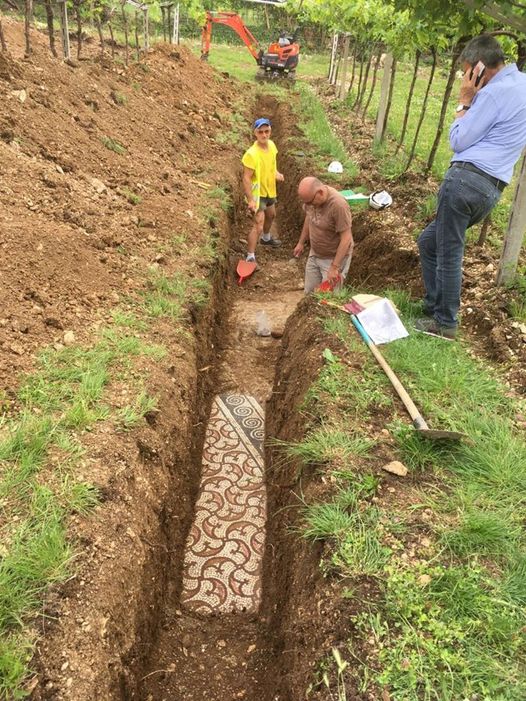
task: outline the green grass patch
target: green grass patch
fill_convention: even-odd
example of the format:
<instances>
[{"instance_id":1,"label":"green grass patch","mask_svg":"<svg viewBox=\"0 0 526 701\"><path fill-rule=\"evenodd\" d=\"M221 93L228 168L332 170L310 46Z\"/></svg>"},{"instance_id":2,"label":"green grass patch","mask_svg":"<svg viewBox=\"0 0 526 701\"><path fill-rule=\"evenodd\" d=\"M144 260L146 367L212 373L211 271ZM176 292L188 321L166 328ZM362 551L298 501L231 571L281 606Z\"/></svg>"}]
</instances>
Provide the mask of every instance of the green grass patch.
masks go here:
<instances>
[{"instance_id":1,"label":"green grass patch","mask_svg":"<svg viewBox=\"0 0 526 701\"><path fill-rule=\"evenodd\" d=\"M300 98L300 125L307 139L318 156L316 160L320 170L324 173L324 179L333 179L336 183L357 176L358 168L349 158L342 142L332 131L328 122L323 106L309 86L302 84L298 86ZM327 173L327 167L332 160L341 161L345 172L341 175L336 175L331 178L331 174Z\"/></svg>"},{"instance_id":2,"label":"green grass patch","mask_svg":"<svg viewBox=\"0 0 526 701\"><path fill-rule=\"evenodd\" d=\"M140 204L142 200L141 197L128 188L120 188L118 192L132 205L136 205Z\"/></svg>"},{"instance_id":3,"label":"green grass patch","mask_svg":"<svg viewBox=\"0 0 526 701\"><path fill-rule=\"evenodd\" d=\"M526 445L522 434L515 426L514 415L524 409L492 369L474 359L461 343L449 343L411 331L409 338L382 346L382 352L432 426L461 430L468 438L456 443L427 441L415 432L406 413L392 413L393 390L344 315L336 312L324 318L323 327L346 351L323 351L324 363L303 407L312 425L301 442L283 445L283 455L314 465L321 465L335 487L328 499L305 505L304 537L327 541L321 565L324 572L346 577L351 583L347 596L354 597L362 576L377 578L380 594L354 617L354 626L373 649L359 667L362 689L374 695L386 687L392 697L406 701L456 701L473 698L518 701L526 695L526 650L524 643L526 588ZM405 503L382 501L382 478L368 472L375 466L375 444L364 445L359 429L380 407L392 417L385 421L396 456L428 486L413 485ZM408 328L421 309L404 291L389 291ZM421 533L415 529L413 512L426 511L426 550L418 550ZM346 357L363 359L361 370L346 361ZM397 490L405 493L405 483L401 482Z\"/></svg>"},{"instance_id":4,"label":"green grass patch","mask_svg":"<svg viewBox=\"0 0 526 701\"><path fill-rule=\"evenodd\" d=\"M98 422L115 418L118 427L129 429L155 407L155 400L140 389L133 403L116 416L104 400L113 375L131 370L131 358L142 355L159 358L165 353L164 348L148 345L135 336L126 335L124 326L105 329L92 347L68 347L58 351L47 349L37 358L37 370L22 381L16 398L21 411L16 415L3 417L0 426L0 505L2 510L0 560L0 696L14 700L24 697L23 681L27 676L35 634L33 622L41 607L42 596L50 585L62 581L71 574L74 546L66 538L67 517L72 513L86 514L99 503L97 487L75 477L77 464L83 453L80 437ZM44 484L40 475L45 469L46 479Z\"/></svg>"},{"instance_id":5,"label":"green grass patch","mask_svg":"<svg viewBox=\"0 0 526 701\"><path fill-rule=\"evenodd\" d=\"M117 412L117 428L127 431L132 429L138 425L143 417L148 413L157 409L157 399L151 396L143 389L137 396L133 403L124 407Z\"/></svg>"},{"instance_id":6,"label":"green grass patch","mask_svg":"<svg viewBox=\"0 0 526 701\"><path fill-rule=\"evenodd\" d=\"M127 151L125 147L115 140L109 137L103 136L101 139L102 144L108 149L118 154L119 155L123 155L127 153Z\"/></svg>"},{"instance_id":7,"label":"green grass patch","mask_svg":"<svg viewBox=\"0 0 526 701\"><path fill-rule=\"evenodd\" d=\"M210 65L220 71L225 72L243 82L254 83L258 67L254 59L245 47L212 42L208 61ZM327 54L308 53L303 52L300 56L300 62L297 71L297 84L303 80L319 78L328 75L328 58ZM200 43L194 41L191 45L193 52L200 55ZM271 89L274 84L258 84L258 88Z\"/></svg>"}]
</instances>

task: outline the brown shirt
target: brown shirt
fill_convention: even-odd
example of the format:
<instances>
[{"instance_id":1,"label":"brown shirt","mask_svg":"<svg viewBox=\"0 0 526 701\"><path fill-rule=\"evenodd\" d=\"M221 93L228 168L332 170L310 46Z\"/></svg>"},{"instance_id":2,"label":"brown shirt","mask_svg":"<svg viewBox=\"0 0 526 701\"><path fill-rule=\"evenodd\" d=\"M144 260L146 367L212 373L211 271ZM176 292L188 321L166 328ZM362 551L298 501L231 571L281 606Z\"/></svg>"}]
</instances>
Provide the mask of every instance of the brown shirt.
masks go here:
<instances>
[{"instance_id":1,"label":"brown shirt","mask_svg":"<svg viewBox=\"0 0 526 701\"><path fill-rule=\"evenodd\" d=\"M308 221L308 230L311 248L311 255L315 255L321 258L333 258L339 245L341 234L347 230L351 230L352 220L351 211L349 205L342 195L328 185L328 198L321 206L305 205L304 207Z\"/></svg>"}]
</instances>

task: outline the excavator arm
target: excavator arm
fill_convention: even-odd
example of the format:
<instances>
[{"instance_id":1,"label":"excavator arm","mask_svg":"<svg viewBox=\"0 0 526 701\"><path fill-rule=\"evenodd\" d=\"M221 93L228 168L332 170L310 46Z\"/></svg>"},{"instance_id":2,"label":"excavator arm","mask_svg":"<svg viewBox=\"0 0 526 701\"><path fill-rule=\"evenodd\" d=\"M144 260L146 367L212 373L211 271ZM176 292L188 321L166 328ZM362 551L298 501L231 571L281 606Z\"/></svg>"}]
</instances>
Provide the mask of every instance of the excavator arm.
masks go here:
<instances>
[{"instance_id":1,"label":"excavator arm","mask_svg":"<svg viewBox=\"0 0 526 701\"><path fill-rule=\"evenodd\" d=\"M262 53L259 47L258 42L246 26L240 16L232 12L213 12L207 11L206 16L206 21L202 31L201 59L205 61L208 57L210 47L212 32L212 27L214 23L227 25L234 30L245 44L252 55L258 64Z\"/></svg>"}]
</instances>

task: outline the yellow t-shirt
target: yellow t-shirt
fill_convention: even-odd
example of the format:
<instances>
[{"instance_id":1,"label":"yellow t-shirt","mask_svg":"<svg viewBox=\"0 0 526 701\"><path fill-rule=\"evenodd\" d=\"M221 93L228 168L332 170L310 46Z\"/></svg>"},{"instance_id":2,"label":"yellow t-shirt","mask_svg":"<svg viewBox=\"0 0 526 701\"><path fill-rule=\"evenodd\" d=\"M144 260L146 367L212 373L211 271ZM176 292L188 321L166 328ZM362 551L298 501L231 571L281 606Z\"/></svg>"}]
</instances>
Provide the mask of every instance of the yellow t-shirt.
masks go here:
<instances>
[{"instance_id":1,"label":"yellow t-shirt","mask_svg":"<svg viewBox=\"0 0 526 701\"><path fill-rule=\"evenodd\" d=\"M276 197L276 175L277 171L276 156L278 151L276 146L272 140L268 140L268 149L261 149L256 141L244 154L242 160L243 165L253 170L252 183L252 189L254 197L259 204L259 197Z\"/></svg>"}]
</instances>

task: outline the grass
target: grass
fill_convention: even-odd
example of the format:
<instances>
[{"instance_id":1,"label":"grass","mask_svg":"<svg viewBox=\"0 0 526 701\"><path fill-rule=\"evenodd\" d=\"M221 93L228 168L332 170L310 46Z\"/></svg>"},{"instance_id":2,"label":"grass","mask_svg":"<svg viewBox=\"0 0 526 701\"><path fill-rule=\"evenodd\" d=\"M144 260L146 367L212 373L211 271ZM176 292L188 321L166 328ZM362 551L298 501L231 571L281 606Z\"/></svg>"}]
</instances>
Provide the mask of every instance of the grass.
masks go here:
<instances>
[{"instance_id":1,"label":"grass","mask_svg":"<svg viewBox=\"0 0 526 701\"><path fill-rule=\"evenodd\" d=\"M303 83L297 86L300 96L300 125L305 136L312 146L314 151L317 155L316 161L319 169L325 171L324 179L339 182L343 179L347 180L356 176L358 172L357 168L348 157L342 141L332 132L322 105L311 88ZM327 167L332 160L341 161L345 172L341 175L335 175L327 173Z\"/></svg>"},{"instance_id":2,"label":"grass","mask_svg":"<svg viewBox=\"0 0 526 701\"><path fill-rule=\"evenodd\" d=\"M151 396L143 389L137 396L133 404L125 406L117 412L117 427L122 430L129 431L138 425L143 417L148 413L157 409L157 399Z\"/></svg>"},{"instance_id":3,"label":"grass","mask_svg":"<svg viewBox=\"0 0 526 701\"><path fill-rule=\"evenodd\" d=\"M73 548L66 538L66 521L70 513L87 513L99 503L97 487L75 477L77 464L83 453L79 437L98 422L112 418L111 410L103 399L116 368L127 368L131 356L142 355L159 358L164 351L122 331L107 329L92 347L68 347L58 351L50 349L40 353L37 371L24 379L18 392L19 414L2 418L0 445L0 501L2 508L0 527L2 542L0 565L0 693L6 698L23 698L22 681L27 674L35 632L28 624L37 616L42 595L51 584L62 581L70 574ZM155 405L154 400L140 391L129 412L115 418L128 428ZM41 474L45 469L47 478L43 484Z\"/></svg>"},{"instance_id":4,"label":"grass","mask_svg":"<svg viewBox=\"0 0 526 701\"><path fill-rule=\"evenodd\" d=\"M123 155L127 153L126 148L117 141L104 135L101 139L102 144L108 149L118 154L119 155Z\"/></svg>"},{"instance_id":5,"label":"grass","mask_svg":"<svg viewBox=\"0 0 526 701\"><path fill-rule=\"evenodd\" d=\"M220 71L227 72L232 76L243 82L253 82L258 68L256 62L245 47L218 43L212 43L208 61L215 68ZM300 55L300 63L296 73L298 82L307 79L318 78L327 75L328 69L328 56L324 54L304 53ZM194 53L200 55L200 42L188 42Z\"/></svg>"},{"instance_id":6,"label":"grass","mask_svg":"<svg viewBox=\"0 0 526 701\"><path fill-rule=\"evenodd\" d=\"M141 197L129 189L121 187L118 192L132 205L136 205L140 204L142 200Z\"/></svg>"},{"instance_id":7,"label":"grass","mask_svg":"<svg viewBox=\"0 0 526 701\"><path fill-rule=\"evenodd\" d=\"M393 698L409 701L456 701L467 698L518 701L526 696L526 652L523 644L526 592L526 445L512 418L524 409L490 368L473 359L461 343L451 344L412 332L408 338L383 347L382 351L431 425L464 431L469 438L459 443L434 443L421 438L414 431L407 416L393 413L392 390L344 316L336 311L323 321L324 329L355 359L363 357L362 370L345 364L346 351L324 351L324 364L303 405L311 424L301 441L283 446L283 456L322 467L334 486L330 498L305 504L304 538L327 541L321 566L325 574L343 576L350 585L346 596L358 596L360 577L376 577L380 594L352 618L365 647L355 671L360 675L362 690L377 696L385 687ZM387 425L396 456L429 487L406 489L402 481L395 490L404 497L384 500L381 479L371 472L375 464L376 444L364 445L357 428L375 415L379 402L392 416ZM404 291L389 291L408 328L419 310ZM427 512L425 548L412 513Z\"/></svg>"},{"instance_id":8,"label":"grass","mask_svg":"<svg viewBox=\"0 0 526 701\"><path fill-rule=\"evenodd\" d=\"M286 444L286 453L291 457L298 457L307 462L314 464L334 463L345 467L354 456L362 457L368 455L373 442L359 435L354 435L337 427L329 425L323 425L312 431L299 444Z\"/></svg>"}]
</instances>

